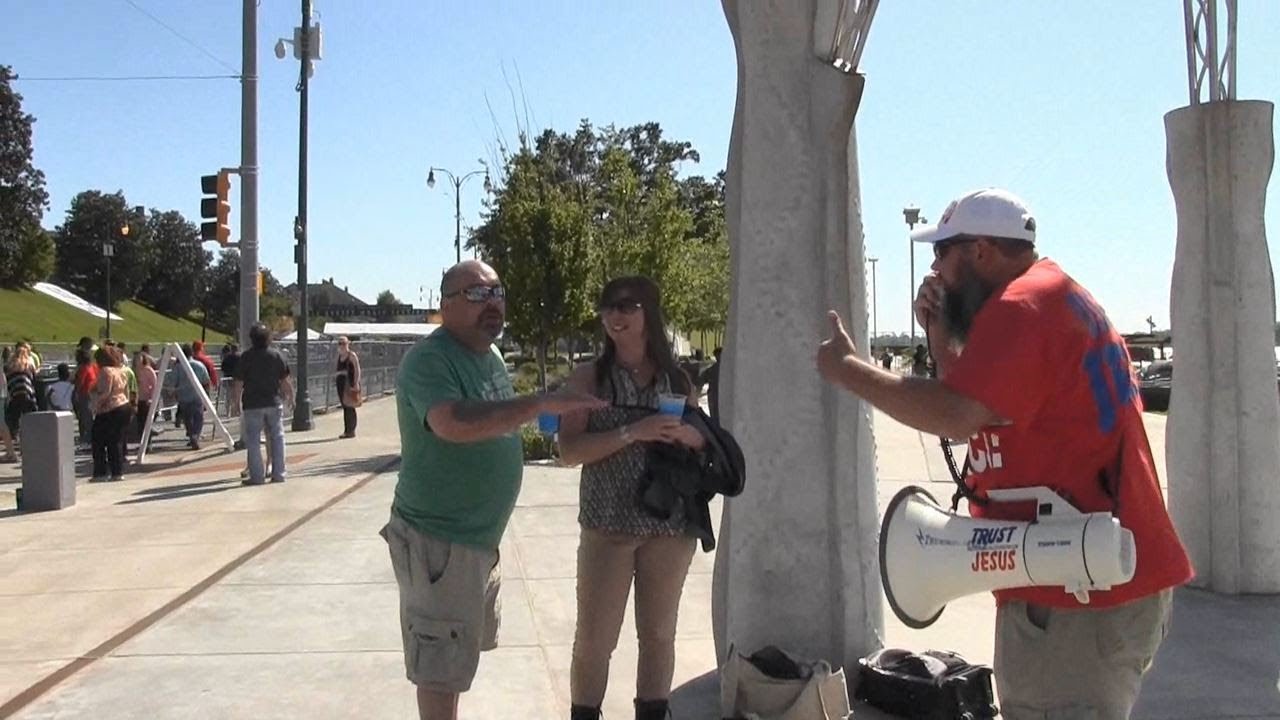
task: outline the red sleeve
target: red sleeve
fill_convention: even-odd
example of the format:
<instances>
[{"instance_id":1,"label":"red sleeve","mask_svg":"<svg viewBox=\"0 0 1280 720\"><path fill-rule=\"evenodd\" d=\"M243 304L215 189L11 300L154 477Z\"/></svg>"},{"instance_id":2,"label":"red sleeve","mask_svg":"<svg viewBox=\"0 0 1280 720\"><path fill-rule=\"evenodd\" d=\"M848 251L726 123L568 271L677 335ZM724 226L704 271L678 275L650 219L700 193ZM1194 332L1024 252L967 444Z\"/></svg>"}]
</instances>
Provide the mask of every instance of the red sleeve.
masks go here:
<instances>
[{"instance_id":1,"label":"red sleeve","mask_svg":"<svg viewBox=\"0 0 1280 720\"><path fill-rule=\"evenodd\" d=\"M1053 372L1049 347L1051 325L1031 301L994 296L976 315L963 350L943 379L945 386L980 403L1000 417L1015 423L1025 423L1034 416L1050 392L1052 384L1043 381L1043 377Z\"/></svg>"}]
</instances>

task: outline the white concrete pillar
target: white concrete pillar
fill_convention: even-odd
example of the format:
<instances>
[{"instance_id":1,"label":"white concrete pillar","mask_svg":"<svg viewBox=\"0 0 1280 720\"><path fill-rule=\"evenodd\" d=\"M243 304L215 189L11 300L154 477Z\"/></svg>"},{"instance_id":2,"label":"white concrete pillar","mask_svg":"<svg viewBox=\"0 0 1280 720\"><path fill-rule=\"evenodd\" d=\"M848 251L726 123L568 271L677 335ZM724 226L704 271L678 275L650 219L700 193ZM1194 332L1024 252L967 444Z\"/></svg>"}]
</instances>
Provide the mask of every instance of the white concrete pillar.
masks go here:
<instances>
[{"instance_id":1,"label":"white concrete pillar","mask_svg":"<svg viewBox=\"0 0 1280 720\"><path fill-rule=\"evenodd\" d=\"M1222 593L1280 593L1280 404L1273 347L1276 316L1273 275L1264 229L1264 201L1274 157L1271 102L1227 101L1183 107L1166 115L1167 170L1177 209L1177 241L1170 301L1175 372L1166 433L1166 453L1171 512L1198 574L1195 584Z\"/></svg>"},{"instance_id":2,"label":"white concrete pillar","mask_svg":"<svg viewBox=\"0 0 1280 720\"><path fill-rule=\"evenodd\" d=\"M725 503L714 578L713 621L717 650L722 660L730 644L747 653L769 643L847 667L882 645L883 615L876 551L878 542L874 450L869 406L823 383L813 362L818 341L827 335L826 309L840 310L860 350L866 354L868 320L853 121L864 78L831 68L814 54L814 12L823 0L722 0L738 55L738 93L727 170L727 207L733 287L720 396L723 416L743 447L748 464L745 493Z\"/></svg>"}]
</instances>

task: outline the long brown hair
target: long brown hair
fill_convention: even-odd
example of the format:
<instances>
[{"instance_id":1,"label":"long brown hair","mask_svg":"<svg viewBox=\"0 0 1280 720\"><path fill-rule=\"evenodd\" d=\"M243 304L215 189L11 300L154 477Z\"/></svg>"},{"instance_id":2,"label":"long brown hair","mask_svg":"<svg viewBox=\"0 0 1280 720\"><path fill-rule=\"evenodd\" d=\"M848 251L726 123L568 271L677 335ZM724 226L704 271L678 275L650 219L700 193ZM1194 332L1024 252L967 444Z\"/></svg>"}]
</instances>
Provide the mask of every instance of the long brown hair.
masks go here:
<instances>
[{"instance_id":1,"label":"long brown hair","mask_svg":"<svg viewBox=\"0 0 1280 720\"><path fill-rule=\"evenodd\" d=\"M645 354L667 377L673 391L687 394L693 384L677 363L666 330L666 321L662 310L660 289L652 279L644 276L623 276L609 281L601 290L598 306L611 304L621 297L629 297L640 303L645 323ZM605 331L604 336L604 350L595 363L596 386L601 385L616 361L617 348L613 340Z\"/></svg>"}]
</instances>

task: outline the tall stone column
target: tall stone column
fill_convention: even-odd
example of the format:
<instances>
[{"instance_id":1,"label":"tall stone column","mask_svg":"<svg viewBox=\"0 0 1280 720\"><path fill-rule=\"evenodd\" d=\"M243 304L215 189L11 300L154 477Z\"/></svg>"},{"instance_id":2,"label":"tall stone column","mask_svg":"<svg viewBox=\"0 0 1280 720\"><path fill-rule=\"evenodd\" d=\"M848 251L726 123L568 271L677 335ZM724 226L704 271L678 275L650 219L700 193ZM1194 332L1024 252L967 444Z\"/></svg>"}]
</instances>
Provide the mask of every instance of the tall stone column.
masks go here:
<instances>
[{"instance_id":1,"label":"tall stone column","mask_svg":"<svg viewBox=\"0 0 1280 720\"><path fill-rule=\"evenodd\" d=\"M825 310L838 309L862 352L867 352L867 304L853 123L864 78L834 68L815 55L815 13L831 10L824 0L722 0L738 57L738 92L727 169L727 207L733 288L720 395L722 413L747 455L747 485L743 495L725 502L714 577L713 622L718 655L723 659L730 644L747 654L768 643L847 667L882 644L883 615L876 551L878 539L873 435L868 405L823 383L815 368L816 345L828 332Z\"/></svg>"},{"instance_id":2,"label":"tall stone column","mask_svg":"<svg viewBox=\"0 0 1280 720\"><path fill-rule=\"evenodd\" d=\"M1188 106L1166 114L1167 170L1177 209L1177 240L1170 300L1175 369L1166 438L1170 510L1198 574L1195 584L1223 593L1280 593L1280 404L1273 347L1276 316L1273 275L1264 229L1264 201L1274 156L1272 103L1234 100Z\"/></svg>"}]
</instances>

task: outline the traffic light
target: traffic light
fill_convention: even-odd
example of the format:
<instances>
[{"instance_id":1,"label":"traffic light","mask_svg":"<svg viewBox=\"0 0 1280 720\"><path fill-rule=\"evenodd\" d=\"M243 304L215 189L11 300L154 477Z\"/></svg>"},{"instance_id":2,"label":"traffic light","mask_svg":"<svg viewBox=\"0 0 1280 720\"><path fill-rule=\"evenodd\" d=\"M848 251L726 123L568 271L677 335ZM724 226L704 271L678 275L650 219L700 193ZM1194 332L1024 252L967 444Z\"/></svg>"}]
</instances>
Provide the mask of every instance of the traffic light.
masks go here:
<instances>
[{"instance_id":1,"label":"traffic light","mask_svg":"<svg viewBox=\"0 0 1280 720\"><path fill-rule=\"evenodd\" d=\"M202 192L207 196L201 199L201 216L206 221L201 223L201 241L215 241L225 247L230 241L229 217L231 208L229 199L230 187L230 173L224 170L217 174L202 176L201 180Z\"/></svg>"}]
</instances>

